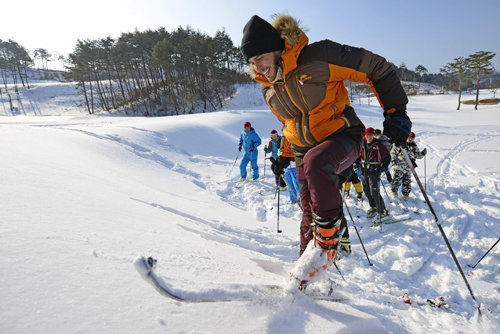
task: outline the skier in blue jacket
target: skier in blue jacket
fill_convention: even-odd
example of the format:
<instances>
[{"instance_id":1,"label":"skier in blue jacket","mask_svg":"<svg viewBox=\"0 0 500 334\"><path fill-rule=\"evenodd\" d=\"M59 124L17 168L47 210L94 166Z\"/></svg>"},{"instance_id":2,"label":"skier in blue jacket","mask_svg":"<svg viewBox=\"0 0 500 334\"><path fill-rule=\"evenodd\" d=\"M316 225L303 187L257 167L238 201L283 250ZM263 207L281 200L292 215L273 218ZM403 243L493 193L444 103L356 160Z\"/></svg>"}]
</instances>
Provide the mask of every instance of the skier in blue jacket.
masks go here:
<instances>
[{"instance_id":1,"label":"skier in blue jacket","mask_svg":"<svg viewBox=\"0 0 500 334\"><path fill-rule=\"evenodd\" d=\"M243 148L245 152L240 164L240 180L245 180L247 176L246 168L249 162L251 162L252 172L252 176L253 180L257 180L259 177L259 172L257 163L258 153L257 147L261 144L261 139L252 126L250 122L244 122L244 130L241 134L239 144L239 152Z\"/></svg>"},{"instance_id":2,"label":"skier in blue jacket","mask_svg":"<svg viewBox=\"0 0 500 334\"><path fill-rule=\"evenodd\" d=\"M280 147L281 138L278 134L278 132L274 129L270 131L271 139L267 147L266 145L264 149L265 153L270 153L272 154L272 158L276 159L278 156L279 151Z\"/></svg>"}]
</instances>

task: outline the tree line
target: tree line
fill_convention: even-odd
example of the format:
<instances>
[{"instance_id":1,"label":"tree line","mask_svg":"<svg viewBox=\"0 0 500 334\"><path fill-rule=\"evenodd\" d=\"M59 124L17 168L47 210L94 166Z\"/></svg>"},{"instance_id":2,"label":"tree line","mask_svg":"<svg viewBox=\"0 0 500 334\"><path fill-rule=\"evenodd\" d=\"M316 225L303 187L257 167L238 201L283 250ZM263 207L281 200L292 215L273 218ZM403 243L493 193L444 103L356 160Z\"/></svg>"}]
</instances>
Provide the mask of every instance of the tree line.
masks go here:
<instances>
[{"instance_id":1,"label":"tree line","mask_svg":"<svg viewBox=\"0 0 500 334\"><path fill-rule=\"evenodd\" d=\"M152 30L124 33L117 39L110 38L78 40L73 52L65 59L61 55L66 64L68 80L76 80L80 92L84 97L85 107L90 114L103 110L107 111L120 110L157 115L176 115L198 111L212 111L221 107L225 99L234 94L234 83L250 81L245 72L247 68L245 60L224 30L218 32L212 37L192 29L179 27L176 31L168 32L163 28ZM476 90L475 109L479 101L479 88L489 88L495 93L500 86L500 80L492 80L494 71L491 61L496 53L479 51L466 57L458 57L443 67L438 74L429 73L425 66L419 65L411 71L403 62L400 66L394 65L397 75L404 81L433 84L459 92L459 101L457 110L460 109L462 89L473 86ZM0 90L0 94L7 93L12 110L12 99L7 86L8 81L12 83L17 94L19 84L30 89L28 70L34 66L34 59L41 65L40 71L48 72L52 55L46 49L37 48L31 56L28 50L16 42L10 39L6 41L0 40ZM353 97L357 94L363 95L362 87L355 86L352 91ZM489 83L485 85L485 78L490 78Z\"/></svg>"},{"instance_id":2,"label":"tree line","mask_svg":"<svg viewBox=\"0 0 500 334\"><path fill-rule=\"evenodd\" d=\"M450 80L447 86L451 89L455 88L459 93L457 110L460 110L462 88L464 81L468 79L475 82L476 91L475 104L475 109L476 111L479 101L480 80L482 76L490 74L494 72L494 69L491 60L496 54L492 52L483 51L479 51L466 57L457 57L451 62L445 65L440 71L443 74L447 76ZM492 81L487 87L493 89L500 87L500 82L496 81Z\"/></svg>"},{"instance_id":3,"label":"tree line","mask_svg":"<svg viewBox=\"0 0 500 334\"><path fill-rule=\"evenodd\" d=\"M470 87L475 88L476 92L475 105L476 111L479 100L479 88L488 88L495 94L496 90L500 88L500 79L488 75L493 74L495 70L491 62L496 55L495 53L486 51L479 51L466 57L458 57L441 68L439 73L435 74L431 73L429 74L427 69L422 65L418 65L414 70L408 69L404 62L399 66L394 65L398 76L403 81L410 81L430 83L443 87L445 89L459 92L458 101L459 99L457 110L460 109L461 94L464 89ZM481 79L490 79L484 80L481 84Z\"/></svg>"},{"instance_id":4,"label":"tree line","mask_svg":"<svg viewBox=\"0 0 500 334\"><path fill-rule=\"evenodd\" d=\"M27 71L28 68L33 65L33 61L27 49L10 39L6 41L0 40L0 76L4 88L4 92L8 94L8 89L7 85L10 77L14 85L16 93L18 89L18 82L21 81L23 87L29 86ZM0 94L2 94L2 88L0 85Z\"/></svg>"},{"instance_id":5,"label":"tree line","mask_svg":"<svg viewBox=\"0 0 500 334\"><path fill-rule=\"evenodd\" d=\"M176 31L168 32L162 28L157 30L137 31L130 33L123 33L117 40L110 37L94 40L78 40L77 44L68 59L68 69L80 88L85 100L87 110L91 115L100 109L108 111L122 109L147 114L166 115L191 113L196 110L210 111L222 107L224 100L234 93L234 83L248 81L244 71L245 61L224 30L218 32L212 37L189 28L179 27Z\"/></svg>"}]
</instances>

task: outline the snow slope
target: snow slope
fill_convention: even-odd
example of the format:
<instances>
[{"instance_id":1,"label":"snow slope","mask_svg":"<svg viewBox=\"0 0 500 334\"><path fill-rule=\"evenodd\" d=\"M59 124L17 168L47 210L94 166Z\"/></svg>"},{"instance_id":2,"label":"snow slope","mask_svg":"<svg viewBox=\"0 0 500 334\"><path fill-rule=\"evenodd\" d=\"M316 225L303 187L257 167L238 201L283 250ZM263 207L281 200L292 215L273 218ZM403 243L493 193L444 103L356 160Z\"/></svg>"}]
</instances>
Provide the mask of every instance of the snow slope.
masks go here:
<instances>
[{"instance_id":1,"label":"snow slope","mask_svg":"<svg viewBox=\"0 0 500 334\"><path fill-rule=\"evenodd\" d=\"M256 182L237 183L238 165L232 168L243 123L249 119L266 144L270 130L280 125L264 104L256 86L241 87L235 99L221 112L160 118L127 117L103 115L89 116L83 111L64 107L74 103L75 96L54 93L54 98L47 98L47 90L20 91L25 113L0 115L0 327L0 333L324 333L496 333L500 332L500 249L498 245L467 277L478 300L485 307L481 318L414 181L409 203L411 220L378 228L370 228L364 216L367 204L346 200L374 267L369 265L351 224L353 255L338 262L345 279L345 283L333 268L328 277L336 283L335 293L351 299L342 303L313 301L306 297L258 298L252 302L204 304L182 304L161 296L139 276L132 263L139 255L152 255L158 259L157 272L183 291L213 293L214 289L235 288L239 284L285 284L298 253L300 211L282 195L279 221L283 234L277 234L277 202L274 196L273 178L267 162L265 177ZM464 271L468 270L500 236L500 157L497 142L500 135L500 106L485 106L476 111L469 105L456 112L456 95L413 96L408 107L420 147L429 149L426 161L420 160L417 170ZM451 310L404 304L401 297L406 291L414 302L441 295L451 295ZM381 109L373 105L353 105L367 126L382 127ZM386 204L394 216L407 214L398 200L383 194ZM260 146L259 161L263 175L264 156ZM43 113L32 112L33 101Z\"/></svg>"}]
</instances>

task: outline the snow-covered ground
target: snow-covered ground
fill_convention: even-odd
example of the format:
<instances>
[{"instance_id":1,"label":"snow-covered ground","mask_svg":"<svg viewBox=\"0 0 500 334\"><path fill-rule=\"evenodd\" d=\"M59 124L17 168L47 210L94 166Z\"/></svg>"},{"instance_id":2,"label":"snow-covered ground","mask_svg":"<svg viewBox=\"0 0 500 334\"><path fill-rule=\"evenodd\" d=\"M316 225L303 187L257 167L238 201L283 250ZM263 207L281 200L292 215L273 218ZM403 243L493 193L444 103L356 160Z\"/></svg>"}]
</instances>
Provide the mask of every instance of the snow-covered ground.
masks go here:
<instances>
[{"instance_id":1,"label":"snow-covered ground","mask_svg":"<svg viewBox=\"0 0 500 334\"><path fill-rule=\"evenodd\" d=\"M277 234L277 202L274 196L274 179L267 163L266 174L260 181L237 183L238 165L232 167L243 122L250 121L267 144L270 130L280 125L264 104L257 85L240 89L232 103L221 112L160 118L89 115L75 107L79 98L49 87L37 83L32 91L20 93L23 110L13 117L3 94L0 121L0 333L417 333L500 333L500 245L495 248L470 274L468 264L474 264L500 236L500 106L481 106L478 111L466 105L456 112L456 95L412 96L408 108L420 148L428 148L427 160L419 160L417 171L478 301L484 306L480 317L415 181L408 205L412 220L371 229L365 217L366 202L347 201L373 266L369 265L352 225L350 230L354 253L337 264L346 279L344 283L334 268L328 276L337 284L334 294L350 297L343 303L314 301L306 297L259 298L251 302L187 304L164 298L140 277L132 263L139 255L151 255L158 259L158 273L182 291L205 291L244 284L286 284L289 272L298 256L300 211L282 195L279 221L283 234ZM382 111L373 105L353 105L367 126L382 127ZM402 302L405 291L415 303L440 295L451 295L449 310ZM404 213L402 203L383 192L387 207L395 215ZM258 158L263 175L264 157L261 145Z\"/></svg>"}]
</instances>

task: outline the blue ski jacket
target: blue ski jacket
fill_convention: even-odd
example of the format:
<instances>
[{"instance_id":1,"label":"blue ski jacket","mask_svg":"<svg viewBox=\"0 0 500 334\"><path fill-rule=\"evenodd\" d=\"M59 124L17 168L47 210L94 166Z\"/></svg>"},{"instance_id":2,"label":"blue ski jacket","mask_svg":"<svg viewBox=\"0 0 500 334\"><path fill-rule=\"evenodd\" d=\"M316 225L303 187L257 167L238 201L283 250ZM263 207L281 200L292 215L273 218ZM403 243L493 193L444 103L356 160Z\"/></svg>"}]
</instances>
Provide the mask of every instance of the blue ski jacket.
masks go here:
<instances>
[{"instance_id":1,"label":"blue ski jacket","mask_svg":"<svg viewBox=\"0 0 500 334\"><path fill-rule=\"evenodd\" d=\"M280 146L280 142L281 138L279 135L275 140L271 139L266 150L266 153L272 153L272 156L275 160L278 156Z\"/></svg>"},{"instance_id":2,"label":"blue ski jacket","mask_svg":"<svg viewBox=\"0 0 500 334\"><path fill-rule=\"evenodd\" d=\"M242 131L241 135L240 136L239 147L243 147L245 154L249 154L251 152L256 151L256 149L260 144L261 146L261 139L257 133L255 131L253 126L249 132Z\"/></svg>"}]
</instances>

